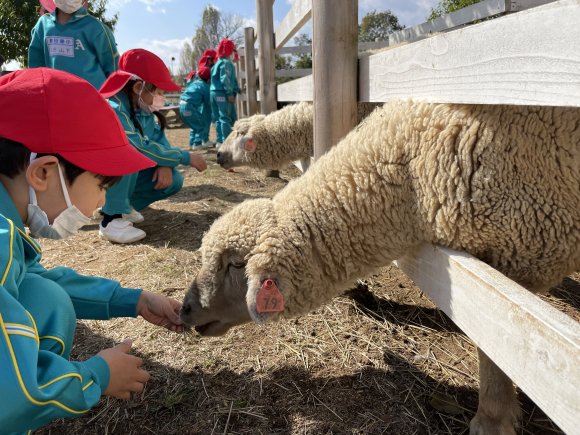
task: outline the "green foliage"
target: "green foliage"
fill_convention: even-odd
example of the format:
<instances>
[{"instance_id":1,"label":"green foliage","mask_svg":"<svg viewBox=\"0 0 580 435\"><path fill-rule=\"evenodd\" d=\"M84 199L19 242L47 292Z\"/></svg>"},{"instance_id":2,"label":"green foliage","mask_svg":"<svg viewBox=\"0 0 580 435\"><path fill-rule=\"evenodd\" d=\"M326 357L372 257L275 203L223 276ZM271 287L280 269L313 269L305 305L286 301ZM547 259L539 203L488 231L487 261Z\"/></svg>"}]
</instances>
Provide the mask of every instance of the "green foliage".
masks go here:
<instances>
[{"instance_id":1,"label":"green foliage","mask_svg":"<svg viewBox=\"0 0 580 435\"><path fill-rule=\"evenodd\" d=\"M311 54L303 54L298 56L293 68L297 69L308 69L312 68L312 58ZM295 44L298 46L305 46L312 45L312 39L306 34L301 34L294 38Z\"/></svg>"},{"instance_id":2,"label":"green foliage","mask_svg":"<svg viewBox=\"0 0 580 435\"><path fill-rule=\"evenodd\" d=\"M39 18L39 14L40 2L31 0L0 0L0 51L8 61L17 60L22 66L27 67L28 48L31 41L31 32ZM110 19L105 18L106 8L108 0L92 0L90 3L90 13L96 18L103 22L113 30L118 20L118 13Z\"/></svg>"},{"instance_id":3,"label":"green foliage","mask_svg":"<svg viewBox=\"0 0 580 435\"><path fill-rule=\"evenodd\" d=\"M291 57L288 57L275 54L275 70L285 70L292 69ZM285 83L292 80L292 77L276 77L276 83L279 84Z\"/></svg>"},{"instance_id":4,"label":"green foliage","mask_svg":"<svg viewBox=\"0 0 580 435\"><path fill-rule=\"evenodd\" d=\"M432 8L430 15L425 19L432 20L455 11L467 7L483 0L442 0L436 8Z\"/></svg>"},{"instance_id":5,"label":"green foliage","mask_svg":"<svg viewBox=\"0 0 580 435\"><path fill-rule=\"evenodd\" d=\"M359 42L374 42L378 38L386 41L389 35L405 28L405 26L400 24L397 16L395 15L389 10L382 12L377 12L375 9L374 11L367 13L363 18L359 26Z\"/></svg>"}]
</instances>

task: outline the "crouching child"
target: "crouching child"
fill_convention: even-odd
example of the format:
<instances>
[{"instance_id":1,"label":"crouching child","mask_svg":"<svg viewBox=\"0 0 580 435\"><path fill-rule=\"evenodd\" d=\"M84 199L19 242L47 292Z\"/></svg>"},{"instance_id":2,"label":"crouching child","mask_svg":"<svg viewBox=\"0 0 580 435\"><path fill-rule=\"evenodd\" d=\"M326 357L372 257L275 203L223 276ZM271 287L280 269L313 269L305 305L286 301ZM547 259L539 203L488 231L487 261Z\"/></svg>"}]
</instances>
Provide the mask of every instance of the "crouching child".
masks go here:
<instances>
[{"instance_id":1,"label":"crouching child","mask_svg":"<svg viewBox=\"0 0 580 435\"><path fill-rule=\"evenodd\" d=\"M178 313L181 303L163 296L137 289L125 289L117 282L102 278L81 275L65 266L47 270L40 263L43 254L34 237L61 239L74 235L89 219L95 209L104 204L106 190L124 175L152 167L155 163L136 150L129 142L113 109L91 84L70 74L52 69L40 68L18 71L0 78L0 391L3 395L0 410L0 434L27 434L57 418L81 416L97 403L102 395L126 399L134 392L140 392L150 375L141 368L142 359L127 354L131 347L131 340L127 340L116 347L104 350L83 362L69 361L77 319L102 319L142 316L151 323L179 332L182 328Z\"/></svg>"}]
</instances>

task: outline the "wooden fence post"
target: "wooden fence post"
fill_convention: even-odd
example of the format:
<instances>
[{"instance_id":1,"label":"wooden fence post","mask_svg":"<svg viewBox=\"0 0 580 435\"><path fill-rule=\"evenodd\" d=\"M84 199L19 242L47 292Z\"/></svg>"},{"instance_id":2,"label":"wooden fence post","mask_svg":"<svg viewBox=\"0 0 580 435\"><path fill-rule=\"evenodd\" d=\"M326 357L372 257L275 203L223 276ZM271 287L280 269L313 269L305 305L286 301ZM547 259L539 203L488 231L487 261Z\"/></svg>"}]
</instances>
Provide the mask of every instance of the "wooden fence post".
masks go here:
<instances>
[{"instance_id":1,"label":"wooden fence post","mask_svg":"<svg viewBox=\"0 0 580 435\"><path fill-rule=\"evenodd\" d=\"M272 0L256 0L257 21L259 46L258 53L259 76L260 84L261 114L266 115L276 110L277 106L275 72L275 55L274 38L273 17Z\"/></svg>"},{"instance_id":2,"label":"wooden fence post","mask_svg":"<svg viewBox=\"0 0 580 435\"><path fill-rule=\"evenodd\" d=\"M254 116L257 112L256 83L255 73L256 71L255 64L255 54L254 43L255 39L253 27L246 27L244 30L244 45L245 67L246 76L247 116Z\"/></svg>"},{"instance_id":3,"label":"wooden fence post","mask_svg":"<svg viewBox=\"0 0 580 435\"><path fill-rule=\"evenodd\" d=\"M257 21L258 31L258 40L259 44L258 57L260 88L261 114L266 115L277 110L277 106L275 72L275 51L272 0L256 0ZM267 170L264 174L268 177L279 177L279 170Z\"/></svg>"},{"instance_id":4,"label":"wooden fence post","mask_svg":"<svg viewBox=\"0 0 580 435\"><path fill-rule=\"evenodd\" d=\"M238 106L238 119L248 117L245 110L246 106L242 100L239 95L237 100ZM238 62L238 67L241 72L245 73L245 56L240 56L240 60ZM244 90L245 88L246 78L242 78L238 76L240 90Z\"/></svg>"},{"instance_id":5,"label":"wooden fence post","mask_svg":"<svg viewBox=\"0 0 580 435\"><path fill-rule=\"evenodd\" d=\"M337 144L356 124L357 114L357 55L358 33L358 2L350 0L317 0L312 2L313 44L314 118L314 156L316 161L333 146Z\"/></svg>"}]
</instances>

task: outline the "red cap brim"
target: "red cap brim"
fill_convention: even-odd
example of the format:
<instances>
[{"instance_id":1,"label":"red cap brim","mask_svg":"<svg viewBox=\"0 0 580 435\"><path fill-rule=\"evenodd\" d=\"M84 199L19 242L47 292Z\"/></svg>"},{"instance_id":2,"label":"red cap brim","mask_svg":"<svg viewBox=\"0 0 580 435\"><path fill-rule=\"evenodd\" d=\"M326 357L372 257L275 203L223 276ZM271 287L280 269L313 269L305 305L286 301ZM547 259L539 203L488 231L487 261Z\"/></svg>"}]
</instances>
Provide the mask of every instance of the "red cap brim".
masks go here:
<instances>
[{"instance_id":1,"label":"red cap brim","mask_svg":"<svg viewBox=\"0 0 580 435\"><path fill-rule=\"evenodd\" d=\"M125 72L116 72L111 74L102 86L99 91L99 92L104 98L108 98L116 94L125 86L127 82L133 78L132 74Z\"/></svg>"},{"instance_id":2,"label":"red cap brim","mask_svg":"<svg viewBox=\"0 0 580 435\"><path fill-rule=\"evenodd\" d=\"M87 171L106 176L119 176L131 174L148 168L156 166L155 162L145 156L131 145L127 145L108 149L92 150L70 151L62 151L58 153L65 159ZM114 153L114 158L112 158L112 153Z\"/></svg>"},{"instance_id":3,"label":"red cap brim","mask_svg":"<svg viewBox=\"0 0 580 435\"><path fill-rule=\"evenodd\" d=\"M174 91L181 91L181 86L178 85L172 81L165 81L163 82L159 82L153 83L153 85L162 90L167 92Z\"/></svg>"}]
</instances>

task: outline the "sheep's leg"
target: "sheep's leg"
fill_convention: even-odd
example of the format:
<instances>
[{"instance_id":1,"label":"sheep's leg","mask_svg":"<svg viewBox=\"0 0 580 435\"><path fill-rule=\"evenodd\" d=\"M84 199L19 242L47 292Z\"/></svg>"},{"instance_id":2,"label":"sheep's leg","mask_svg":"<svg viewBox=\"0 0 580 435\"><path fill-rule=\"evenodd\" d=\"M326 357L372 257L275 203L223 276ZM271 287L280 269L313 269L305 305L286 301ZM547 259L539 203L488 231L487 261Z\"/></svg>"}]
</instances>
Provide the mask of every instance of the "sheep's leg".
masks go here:
<instances>
[{"instance_id":1,"label":"sheep's leg","mask_svg":"<svg viewBox=\"0 0 580 435\"><path fill-rule=\"evenodd\" d=\"M520 415L520 411L514 387L512 382L485 353L478 348L480 379L480 388L479 405L477 413L470 425L470 435L516 435L514 427Z\"/></svg>"}]
</instances>

